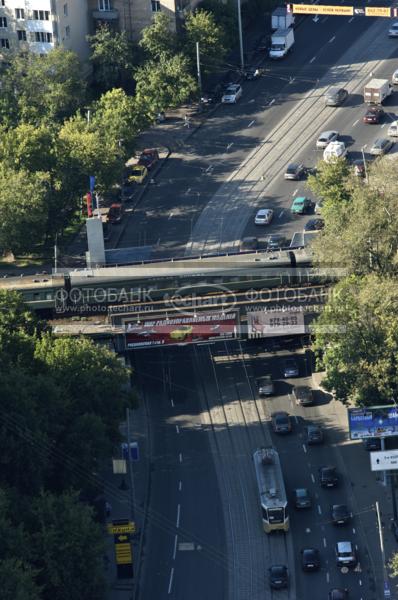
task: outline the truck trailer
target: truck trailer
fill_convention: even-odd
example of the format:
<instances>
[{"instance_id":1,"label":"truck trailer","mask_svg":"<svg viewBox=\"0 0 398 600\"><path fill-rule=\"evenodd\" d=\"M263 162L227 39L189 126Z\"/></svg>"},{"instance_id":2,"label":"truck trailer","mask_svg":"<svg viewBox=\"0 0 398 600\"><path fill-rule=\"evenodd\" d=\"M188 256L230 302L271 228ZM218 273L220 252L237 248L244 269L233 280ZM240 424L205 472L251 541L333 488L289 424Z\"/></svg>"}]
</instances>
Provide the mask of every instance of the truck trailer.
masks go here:
<instances>
[{"instance_id":1,"label":"truck trailer","mask_svg":"<svg viewBox=\"0 0 398 600\"><path fill-rule=\"evenodd\" d=\"M288 29L294 26L295 17L292 12L287 12L286 6L281 6L276 8L273 12L271 16L271 28L274 32L279 29Z\"/></svg>"},{"instance_id":2,"label":"truck trailer","mask_svg":"<svg viewBox=\"0 0 398 600\"><path fill-rule=\"evenodd\" d=\"M287 29L278 29L271 37L271 46L269 52L269 56L271 59L275 59L284 58L291 49L294 43L294 32L292 28Z\"/></svg>"},{"instance_id":3,"label":"truck trailer","mask_svg":"<svg viewBox=\"0 0 398 600\"><path fill-rule=\"evenodd\" d=\"M364 86L364 102L368 104L380 104L393 92L393 88L390 82L386 79L373 79Z\"/></svg>"}]
</instances>

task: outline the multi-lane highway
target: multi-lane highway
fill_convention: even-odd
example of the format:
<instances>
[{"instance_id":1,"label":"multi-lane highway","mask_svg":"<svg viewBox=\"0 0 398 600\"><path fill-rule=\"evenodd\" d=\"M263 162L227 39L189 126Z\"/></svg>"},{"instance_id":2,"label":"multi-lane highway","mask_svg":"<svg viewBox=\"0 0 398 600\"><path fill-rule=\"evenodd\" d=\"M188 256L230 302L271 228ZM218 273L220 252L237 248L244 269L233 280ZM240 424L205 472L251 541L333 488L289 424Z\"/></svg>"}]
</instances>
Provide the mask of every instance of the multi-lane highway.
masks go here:
<instances>
[{"instance_id":1,"label":"multi-lane highway","mask_svg":"<svg viewBox=\"0 0 398 600\"><path fill-rule=\"evenodd\" d=\"M349 588L351 600L375 600L381 597L382 591L380 550L377 541L374 502L379 493L378 486L369 470L368 457L361 444L347 441L345 408L319 391L315 391L316 405L303 408L293 403L292 386L312 382L304 350L298 346L280 347L272 340L260 343L235 341L218 344L140 352L135 354L136 377L144 387L151 413L153 451L148 532L144 548L145 566L140 587L143 598L185 599L222 598L230 600L264 599L305 600L310 596L322 600L333 587ZM252 453L258 446L273 444L280 453L290 507L290 533L266 535L263 530ZM269 588L267 574L269 564L284 563L290 568L290 589L272 592ZM359 563L356 570L336 566L335 545L338 541L351 541L358 551ZM283 437L271 433L270 414L277 410L286 410L292 415L293 432ZM319 548L322 568L316 573L303 573L300 563L300 550L306 547ZM321 489L318 480L318 468L331 463L338 469L340 480L337 489ZM330 505L346 503L354 515L349 524L338 528L331 523ZM305 442L304 428L307 423L319 423L325 430L325 445L309 447ZM270 399L258 398L256 379L265 373L271 373L276 383L276 395ZM295 510L292 505L292 491L298 487L308 487L313 501L312 509ZM283 379L283 359L294 354L300 366L300 378Z\"/></svg>"},{"instance_id":2,"label":"multi-lane highway","mask_svg":"<svg viewBox=\"0 0 398 600\"><path fill-rule=\"evenodd\" d=\"M293 160L303 161L307 166L313 166L322 155L314 149L320 131L336 127L350 145L352 156L376 137L381 126L362 125L361 118L365 110L361 94L363 84L371 76L390 76L395 67L394 60L386 61L390 56L398 56L397 40L387 38L388 21L351 17L306 18L297 29L294 51L287 59L279 63L267 63L264 76L260 80L244 84L244 96L236 106L219 106L204 126L191 137L189 143L178 153L173 154L159 176L157 186L151 186L132 217L120 241L122 247L138 245L143 240L162 255L198 252L236 247L243 236L257 234L262 239L270 232L280 232L289 237L303 226L308 217L291 218L289 210L293 195L307 192L304 182L285 182L282 177L287 164ZM324 107L323 93L330 85L342 84L350 90L349 100L340 108ZM253 222L256 209L263 206L274 208L275 220L268 228L255 228ZM394 94L387 106L391 120L396 112L398 94Z\"/></svg>"}]
</instances>

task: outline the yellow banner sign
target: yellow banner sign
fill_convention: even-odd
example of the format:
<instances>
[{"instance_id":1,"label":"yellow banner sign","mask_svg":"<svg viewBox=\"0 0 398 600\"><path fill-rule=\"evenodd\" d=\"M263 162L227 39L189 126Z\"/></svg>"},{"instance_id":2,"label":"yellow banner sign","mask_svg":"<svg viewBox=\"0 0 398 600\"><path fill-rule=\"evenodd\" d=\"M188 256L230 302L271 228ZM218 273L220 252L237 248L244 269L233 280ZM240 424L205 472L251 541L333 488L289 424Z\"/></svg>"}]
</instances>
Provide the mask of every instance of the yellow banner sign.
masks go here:
<instances>
[{"instance_id":1,"label":"yellow banner sign","mask_svg":"<svg viewBox=\"0 0 398 600\"><path fill-rule=\"evenodd\" d=\"M365 7L365 15L368 16L381 17L385 17L390 18L391 16L391 8L389 7Z\"/></svg>"},{"instance_id":2,"label":"yellow banner sign","mask_svg":"<svg viewBox=\"0 0 398 600\"><path fill-rule=\"evenodd\" d=\"M109 523L107 527L108 533L113 534L123 534L134 533L135 531L135 523L133 522L129 522L125 524L120 524L114 525L110 523Z\"/></svg>"},{"instance_id":3,"label":"yellow banner sign","mask_svg":"<svg viewBox=\"0 0 398 600\"><path fill-rule=\"evenodd\" d=\"M124 543L122 544L116 544L115 547L116 560L116 564L120 565L121 564L132 564L132 556L131 547L129 543Z\"/></svg>"},{"instance_id":4,"label":"yellow banner sign","mask_svg":"<svg viewBox=\"0 0 398 600\"><path fill-rule=\"evenodd\" d=\"M354 8L351 6L332 5L298 4L293 4L292 7L293 7L292 12L296 14L309 14L328 15L351 16L354 14Z\"/></svg>"}]
</instances>

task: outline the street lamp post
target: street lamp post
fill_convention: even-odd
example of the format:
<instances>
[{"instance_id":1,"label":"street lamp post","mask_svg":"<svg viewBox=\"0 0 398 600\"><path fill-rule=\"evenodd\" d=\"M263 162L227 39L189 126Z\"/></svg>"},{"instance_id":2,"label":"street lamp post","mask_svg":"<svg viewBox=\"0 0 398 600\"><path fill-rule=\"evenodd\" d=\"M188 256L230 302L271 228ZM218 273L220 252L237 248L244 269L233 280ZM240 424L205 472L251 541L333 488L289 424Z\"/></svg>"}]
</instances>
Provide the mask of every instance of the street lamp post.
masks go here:
<instances>
[{"instance_id":1,"label":"street lamp post","mask_svg":"<svg viewBox=\"0 0 398 600\"><path fill-rule=\"evenodd\" d=\"M243 41L242 29L241 8L241 0L237 0L238 21L239 37L240 53L241 65L241 69L243 72L244 68L244 62Z\"/></svg>"},{"instance_id":2,"label":"street lamp post","mask_svg":"<svg viewBox=\"0 0 398 600\"><path fill-rule=\"evenodd\" d=\"M389 598L391 594L389 587L388 575L386 566L386 562L384 546L381 518L380 513L379 504L376 500L375 508L376 506L376 511L378 524L380 545L383 567L383 574L384 594L384 598Z\"/></svg>"},{"instance_id":3,"label":"street lamp post","mask_svg":"<svg viewBox=\"0 0 398 600\"><path fill-rule=\"evenodd\" d=\"M364 150L366 149L367 145L364 145L361 149L363 162L365 173L365 180L368 185L369 180L368 177L367 164L365 158Z\"/></svg>"}]
</instances>

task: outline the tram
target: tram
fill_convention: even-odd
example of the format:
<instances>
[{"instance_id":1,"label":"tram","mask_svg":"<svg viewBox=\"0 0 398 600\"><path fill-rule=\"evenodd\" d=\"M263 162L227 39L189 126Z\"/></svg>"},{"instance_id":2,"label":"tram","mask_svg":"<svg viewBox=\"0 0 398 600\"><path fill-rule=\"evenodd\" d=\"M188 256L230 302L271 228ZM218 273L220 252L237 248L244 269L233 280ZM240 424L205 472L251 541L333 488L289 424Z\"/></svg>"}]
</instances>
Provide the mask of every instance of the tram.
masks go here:
<instances>
[{"instance_id":1,"label":"tram","mask_svg":"<svg viewBox=\"0 0 398 600\"><path fill-rule=\"evenodd\" d=\"M289 521L287 501L282 470L278 453L273 447L258 448L254 453L253 457L260 498L263 527L265 532L269 533L275 530L282 530L286 532L289 530Z\"/></svg>"}]
</instances>

